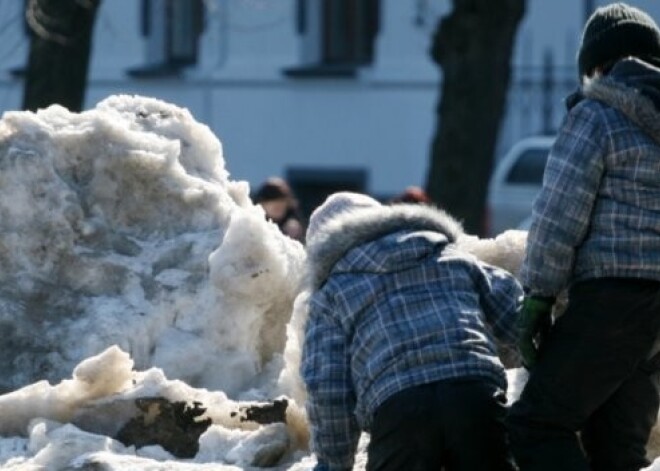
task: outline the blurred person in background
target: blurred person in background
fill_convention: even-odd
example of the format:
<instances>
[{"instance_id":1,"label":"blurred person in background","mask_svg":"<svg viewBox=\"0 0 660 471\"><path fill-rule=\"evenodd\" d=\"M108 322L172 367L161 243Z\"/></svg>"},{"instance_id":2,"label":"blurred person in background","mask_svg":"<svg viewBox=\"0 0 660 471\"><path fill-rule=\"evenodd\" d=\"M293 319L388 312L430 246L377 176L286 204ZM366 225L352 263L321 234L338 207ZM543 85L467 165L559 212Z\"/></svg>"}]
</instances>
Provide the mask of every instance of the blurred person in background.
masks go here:
<instances>
[{"instance_id":1,"label":"blurred person in background","mask_svg":"<svg viewBox=\"0 0 660 471\"><path fill-rule=\"evenodd\" d=\"M568 112L549 155L541 191L535 201L521 278L527 292L521 312L519 350L530 375L519 400L512 405L507 421L514 455L521 470L604 471L635 471L648 466L645 447L658 416L660 367L660 115L660 30L649 14L621 2L598 8L586 22L578 55L581 88L567 100ZM552 323L552 309L558 294L568 289L567 310Z\"/></svg>"},{"instance_id":2,"label":"blurred person in background","mask_svg":"<svg viewBox=\"0 0 660 471\"><path fill-rule=\"evenodd\" d=\"M433 204L432 200L425 191L421 188L417 186L409 186L401 193L395 196L389 200L389 204L406 203L429 204Z\"/></svg>"},{"instance_id":3,"label":"blurred person in background","mask_svg":"<svg viewBox=\"0 0 660 471\"><path fill-rule=\"evenodd\" d=\"M303 219L300 212L298 202L286 181L278 177L271 177L266 180L258 189L255 195L254 201L263 207L267 218L277 224L282 233L300 242L304 241L305 228L303 223Z\"/></svg>"}]
</instances>

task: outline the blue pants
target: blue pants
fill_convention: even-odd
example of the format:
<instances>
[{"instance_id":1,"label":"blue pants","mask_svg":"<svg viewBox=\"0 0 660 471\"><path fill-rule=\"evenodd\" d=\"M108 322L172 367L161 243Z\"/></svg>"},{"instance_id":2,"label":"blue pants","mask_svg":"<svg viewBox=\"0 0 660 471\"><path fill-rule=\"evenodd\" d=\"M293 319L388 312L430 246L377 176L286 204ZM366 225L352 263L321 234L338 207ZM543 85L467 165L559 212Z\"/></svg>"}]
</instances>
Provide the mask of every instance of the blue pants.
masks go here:
<instances>
[{"instance_id":1,"label":"blue pants","mask_svg":"<svg viewBox=\"0 0 660 471\"><path fill-rule=\"evenodd\" d=\"M405 390L391 397L377 409L372 425L368 456L367 471L438 471L442 469L449 471L514 471L507 447L504 423L506 397L503 391L485 379L441 381Z\"/></svg>"},{"instance_id":2,"label":"blue pants","mask_svg":"<svg viewBox=\"0 0 660 471\"><path fill-rule=\"evenodd\" d=\"M655 355L654 344L660 332L660 281L621 279L597 279L576 284L570 291L567 311L557 320L539 353L539 357L519 400L512 405L507 421L513 454L521 471L636 471L650 464L645 457L645 448L651 429L656 422L659 404L659 355Z\"/></svg>"}]
</instances>

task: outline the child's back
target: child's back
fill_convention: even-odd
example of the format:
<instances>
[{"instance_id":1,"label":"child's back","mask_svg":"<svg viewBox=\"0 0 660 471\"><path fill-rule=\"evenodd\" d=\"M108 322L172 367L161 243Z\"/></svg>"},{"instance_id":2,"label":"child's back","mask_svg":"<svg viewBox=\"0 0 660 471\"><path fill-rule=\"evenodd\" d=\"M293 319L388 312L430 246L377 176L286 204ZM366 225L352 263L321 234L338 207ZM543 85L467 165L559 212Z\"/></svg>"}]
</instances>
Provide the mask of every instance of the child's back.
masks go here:
<instances>
[{"instance_id":1,"label":"child's back","mask_svg":"<svg viewBox=\"0 0 660 471\"><path fill-rule=\"evenodd\" d=\"M379 461L388 469L411 468L411 460L426 462L429 467L444 464L452 469L448 456L471 455L479 469L509 469L500 421L504 405L494 397L506 390L505 372L497 356L493 335L505 342L515 342L514 319L522 289L511 275L456 250L452 244L461 233L460 227L450 216L434 208L415 205L384 206L362 195L342 193L331 196L312 216L307 238L312 292L301 370L308 392L308 411L312 425L313 445L321 464L350 467L360 429L373 433L369 453L370 467ZM443 409L465 412L456 416L456 421L476 426L462 452L461 445L433 446L426 452L415 451L416 459L407 455L419 446L415 437L427 436L423 443L440 443L449 425L460 428ZM402 411L400 401L416 406L393 424L388 423ZM397 404L387 415L378 412ZM487 430L481 444L478 430ZM454 469L470 469L468 463Z\"/></svg>"}]
</instances>

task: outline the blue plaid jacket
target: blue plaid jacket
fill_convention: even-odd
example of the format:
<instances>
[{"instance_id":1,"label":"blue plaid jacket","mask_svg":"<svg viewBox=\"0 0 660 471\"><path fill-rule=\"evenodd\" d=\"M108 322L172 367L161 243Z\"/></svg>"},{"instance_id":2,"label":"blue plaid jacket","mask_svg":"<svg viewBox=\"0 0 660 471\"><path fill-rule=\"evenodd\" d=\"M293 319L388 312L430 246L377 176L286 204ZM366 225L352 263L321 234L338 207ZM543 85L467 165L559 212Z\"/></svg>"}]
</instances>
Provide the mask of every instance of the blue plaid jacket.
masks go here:
<instances>
[{"instance_id":1,"label":"blue plaid jacket","mask_svg":"<svg viewBox=\"0 0 660 471\"><path fill-rule=\"evenodd\" d=\"M590 81L583 87L581 100L569 110L549 156L544 176L543 187L534 204L532 224L529 233L526 255L521 272L522 283L534 294L554 296L573 282L591 278L622 277L660 279L660 112L660 70L635 59L618 62L609 75Z\"/></svg>"},{"instance_id":2,"label":"blue plaid jacket","mask_svg":"<svg viewBox=\"0 0 660 471\"><path fill-rule=\"evenodd\" d=\"M507 344L515 342L515 318L522 291L520 285L509 273L480 262L470 255L455 251L450 244L458 234L458 225L445 214L437 210L411 205L365 209L353 214L319 240L308 240L309 260L315 290L310 300L310 310L305 333L301 371L308 392L307 411L311 425L312 445L320 464L317 469L351 469L360 431L369 429L373 413L380 404L395 393L414 386L450 378L481 377L506 389L504 368L497 356L494 335Z\"/></svg>"}]
</instances>

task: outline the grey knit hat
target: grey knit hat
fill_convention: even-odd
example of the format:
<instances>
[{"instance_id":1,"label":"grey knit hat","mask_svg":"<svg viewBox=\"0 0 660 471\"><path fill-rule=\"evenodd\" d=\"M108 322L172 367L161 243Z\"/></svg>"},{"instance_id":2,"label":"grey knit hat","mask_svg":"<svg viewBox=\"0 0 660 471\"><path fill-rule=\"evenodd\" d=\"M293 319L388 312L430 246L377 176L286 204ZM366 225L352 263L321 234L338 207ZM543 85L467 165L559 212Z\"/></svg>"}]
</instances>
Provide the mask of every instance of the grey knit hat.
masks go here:
<instances>
[{"instance_id":1,"label":"grey knit hat","mask_svg":"<svg viewBox=\"0 0 660 471\"><path fill-rule=\"evenodd\" d=\"M310 241L325 227L340 216L361 209L376 207L381 206L378 201L364 194L349 192L338 192L329 196L324 203L315 209L310 217L307 232L306 240Z\"/></svg>"},{"instance_id":2,"label":"grey knit hat","mask_svg":"<svg viewBox=\"0 0 660 471\"><path fill-rule=\"evenodd\" d=\"M660 63L660 31L656 23L651 16L639 9L623 3L615 3L596 9L585 25L577 60L580 77L588 75L597 67L627 56L634 56L650 62L656 65Z\"/></svg>"}]
</instances>

